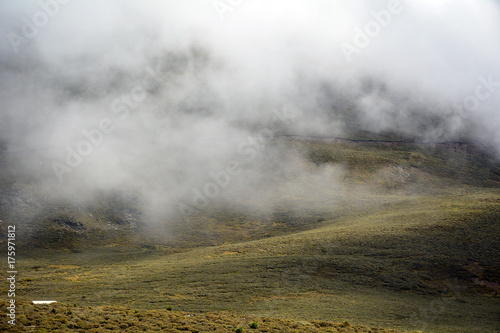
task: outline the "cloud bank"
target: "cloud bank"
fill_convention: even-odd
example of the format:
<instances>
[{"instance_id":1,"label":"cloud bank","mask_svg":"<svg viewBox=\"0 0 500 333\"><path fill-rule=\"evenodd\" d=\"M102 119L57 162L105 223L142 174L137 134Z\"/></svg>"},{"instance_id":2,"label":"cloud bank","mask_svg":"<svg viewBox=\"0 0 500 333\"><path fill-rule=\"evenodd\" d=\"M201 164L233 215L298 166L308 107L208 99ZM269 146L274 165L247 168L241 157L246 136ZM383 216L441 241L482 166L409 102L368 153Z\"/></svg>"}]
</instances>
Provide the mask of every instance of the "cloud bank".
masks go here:
<instances>
[{"instance_id":1,"label":"cloud bank","mask_svg":"<svg viewBox=\"0 0 500 333\"><path fill-rule=\"evenodd\" d=\"M500 66L500 4L492 0L462 1L362 1L232 0L210 1L114 1L47 0L43 1L3 1L0 5L0 76L0 148L4 152L25 152L16 156L20 173L43 184L54 198L86 200L98 190L126 189L139 192L157 216L168 216L180 202L204 204L195 191L229 198L242 191L254 193L257 183L272 182L284 153L271 142L270 137L285 134L343 137L349 133L352 121L361 129L376 132L394 132L420 141L444 141L465 138L493 145L500 153ZM290 174L315 173L303 162L290 157Z\"/></svg>"}]
</instances>

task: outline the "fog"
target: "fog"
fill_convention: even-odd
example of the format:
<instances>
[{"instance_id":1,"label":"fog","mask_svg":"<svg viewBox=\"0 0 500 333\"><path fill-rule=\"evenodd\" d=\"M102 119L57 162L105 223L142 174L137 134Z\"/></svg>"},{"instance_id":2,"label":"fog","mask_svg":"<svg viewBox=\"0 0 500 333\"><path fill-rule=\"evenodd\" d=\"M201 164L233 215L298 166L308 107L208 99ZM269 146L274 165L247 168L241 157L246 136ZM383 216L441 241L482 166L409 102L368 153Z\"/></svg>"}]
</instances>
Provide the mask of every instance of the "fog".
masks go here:
<instances>
[{"instance_id":1,"label":"fog","mask_svg":"<svg viewBox=\"0 0 500 333\"><path fill-rule=\"evenodd\" d=\"M18 177L43 186L43 197L50 201L88 202L94 199L96 191L130 191L139 194L152 220L163 221L189 207L202 207L212 200L241 201L246 208L261 210L270 209L262 198L303 191L302 196L314 199L326 193L346 191L338 180L343 168L331 166L318 168L299 155L291 154L272 138L282 135L347 136L353 121L361 129L377 133L390 131L418 141L439 142L466 139L488 144L500 152L500 65L500 4L494 0L350 1L303 0L139 1L1 1L0 6L0 78L0 158L9 158L14 153Z\"/></svg>"}]
</instances>

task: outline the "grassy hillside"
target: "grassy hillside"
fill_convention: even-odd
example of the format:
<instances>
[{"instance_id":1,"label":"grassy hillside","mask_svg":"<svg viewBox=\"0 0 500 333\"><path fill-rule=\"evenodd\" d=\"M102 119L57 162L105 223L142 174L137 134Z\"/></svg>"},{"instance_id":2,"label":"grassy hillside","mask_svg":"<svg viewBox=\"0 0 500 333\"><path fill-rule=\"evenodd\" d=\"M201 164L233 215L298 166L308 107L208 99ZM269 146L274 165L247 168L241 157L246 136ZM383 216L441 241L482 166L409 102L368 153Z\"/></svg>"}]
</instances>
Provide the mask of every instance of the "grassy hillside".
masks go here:
<instances>
[{"instance_id":1,"label":"grassy hillside","mask_svg":"<svg viewBox=\"0 0 500 333\"><path fill-rule=\"evenodd\" d=\"M66 303L87 305L118 304L134 308L165 308L169 305L187 311L230 311L241 315L268 316L306 320L348 321L352 323L406 329L426 328L432 331L493 332L496 325L496 315L500 309L498 301L498 274L500 199L500 193L494 189L478 193L467 192L435 199L423 198L406 198L374 214L336 219L321 227L297 233L241 243L194 249L179 253L117 245L75 253L59 252L45 252L23 259L24 283L19 292L34 299L54 298Z\"/></svg>"},{"instance_id":2,"label":"grassy hillside","mask_svg":"<svg viewBox=\"0 0 500 333\"><path fill-rule=\"evenodd\" d=\"M406 144L333 143L328 141L284 139L284 145L312 160L312 167L343 165L342 191L324 191L325 197L312 199L300 191L272 197L278 204L270 215L251 214L221 201L192 215L189 223L172 221L168 240L144 233L139 214L135 215L129 203L115 200L111 210L104 200L101 206L49 215L39 224L33 243L23 242L19 294L24 299L55 299L65 304L76 304L77 308L92 307L89 311L103 311L102 306L126 306L120 310L128 317L133 308L142 313L147 309L161 310L171 306L178 310L196 313L228 311L232 314L213 320L227 325L221 331L234 331L236 325L248 325L246 317L258 318L269 317L307 321L302 324L276 320L276 325L295 331L349 331L344 327L315 325L312 321L345 322L355 325L435 332L498 332L500 264L500 197L496 161L481 150L459 146L425 147Z\"/></svg>"}]
</instances>

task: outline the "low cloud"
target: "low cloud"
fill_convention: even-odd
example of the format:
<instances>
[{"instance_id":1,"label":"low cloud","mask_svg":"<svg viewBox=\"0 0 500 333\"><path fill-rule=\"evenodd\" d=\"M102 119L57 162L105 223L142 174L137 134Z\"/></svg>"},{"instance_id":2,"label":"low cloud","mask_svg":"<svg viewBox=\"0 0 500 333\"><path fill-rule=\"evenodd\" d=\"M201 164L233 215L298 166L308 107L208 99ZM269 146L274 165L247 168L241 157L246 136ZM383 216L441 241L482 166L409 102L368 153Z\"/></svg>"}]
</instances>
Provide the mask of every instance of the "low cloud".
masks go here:
<instances>
[{"instance_id":1,"label":"low cloud","mask_svg":"<svg viewBox=\"0 0 500 333\"><path fill-rule=\"evenodd\" d=\"M4 2L0 3L1 41L0 148L5 152L26 152L16 158L18 170L25 177L44 185L46 195L56 200L92 200L96 191L126 190L138 192L157 216L163 217L178 213L177 204L190 202L196 189L200 190L234 160L242 170L217 196L228 200L240 193L256 193L263 182L288 184L277 188L292 192L308 177L308 183L333 171L313 169L298 157L289 160L298 176L290 177L273 172L273 167L280 167L269 154L280 155L284 150L267 139L248 144L247 148L265 146L254 160L245 162L240 146L273 124L267 135L287 134L343 137L354 126L373 132L391 131L422 141L439 141L466 138L493 145L500 152L499 118L500 76L497 57L500 52L500 7L496 1L324 1L227 1L224 13L210 1L151 1L146 4L135 1L47 1ZM265 206L249 199L246 205L260 209ZM346 60L346 44L356 48ZM284 121L276 115L296 115Z\"/></svg>"}]
</instances>

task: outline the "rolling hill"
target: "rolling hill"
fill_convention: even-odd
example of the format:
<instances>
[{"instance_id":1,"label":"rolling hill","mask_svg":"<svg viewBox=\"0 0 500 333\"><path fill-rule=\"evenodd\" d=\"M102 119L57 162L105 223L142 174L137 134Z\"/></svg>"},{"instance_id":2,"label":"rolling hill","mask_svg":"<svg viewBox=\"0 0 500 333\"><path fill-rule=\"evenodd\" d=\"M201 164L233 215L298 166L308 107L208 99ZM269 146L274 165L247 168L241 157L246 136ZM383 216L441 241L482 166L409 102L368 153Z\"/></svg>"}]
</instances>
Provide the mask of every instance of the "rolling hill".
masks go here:
<instances>
[{"instance_id":1,"label":"rolling hill","mask_svg":"<svg viewBox=\"0 0 500 333\"><path fill-rule=\"evenodd\" d=\"M15 182L15 171L3 170L0 211L2 220L19 220L21 244L19 295L29 313L21 322L40 327L40 315L26 302L33 299L55 299L64 304L53 306L55 313L79 312L86 318L104 316L107 310L128 318L162 316L174 321L191 313L204 324L186 324L185 331L233 331L240 325L248 332L250 319L259 322L261 332L284 331L354 331L354 325L365 326L356 331L378 331L374 327L433 332L498 332L500 264L500 216L499 163L486 149L470 143L422 144L392 140L344 140L321 138L278 137L274 143L287 147L288 152L305 157L315 177L305 177L298 188L271 189L265 182L259 188L273 207L263 212L247 211L236 201L218 200L206 208L190 212L188 221L183 216L173 217L167 226L149 224L141 210L141 201L130 194L102 193L96 205L71 207L46 203L40 197L30 197L30 184ZM31 216L22 210L23 205L39 205L41 213ZM78 318L68 315L65 330L84 330L74 323ZM185 312L163 312L169 306ZM347 322L342 328L327 322ZM169 331L185 330L180 327L163 328ZM45 321L60 320L49 315Z\"/></svg>"}]
</instances>

